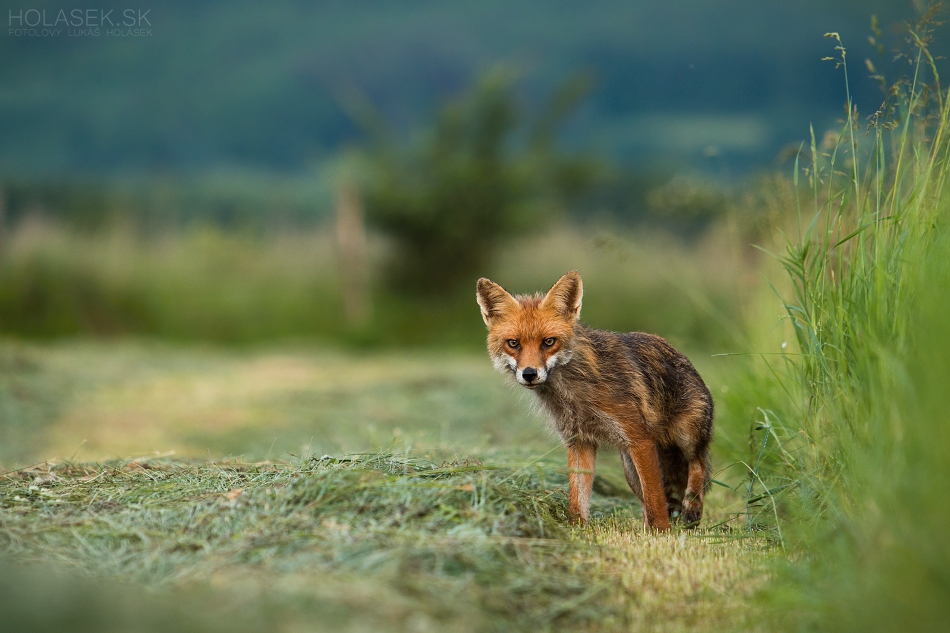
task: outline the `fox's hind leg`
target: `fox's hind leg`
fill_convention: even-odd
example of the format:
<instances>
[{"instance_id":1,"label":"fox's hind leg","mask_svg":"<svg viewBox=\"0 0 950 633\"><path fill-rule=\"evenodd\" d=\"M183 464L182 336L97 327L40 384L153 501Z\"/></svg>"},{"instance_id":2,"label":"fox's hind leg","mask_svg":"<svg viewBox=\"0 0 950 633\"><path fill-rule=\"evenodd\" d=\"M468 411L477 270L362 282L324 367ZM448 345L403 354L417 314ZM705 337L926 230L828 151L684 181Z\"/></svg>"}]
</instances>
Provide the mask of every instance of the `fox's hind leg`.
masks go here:
<instances>
[{"instance_id":1,"label":"fox's hind leg","mask_svg":"<svg viewBox=\"0 0 950 633\"><path fill-rule=\"evenodd\" d=\"M698 454L689 462L688 481L683 501L683 523L688 527L694 527L698 525L701 519L703 512L704 493L709 481L708 464L708 449Z\"/></svg>"},{"instance_id":2,"label":"fox's hind leg","mask_svg":"<svg viewBox=\"0 0 950 633\"><path fill-rule=\"evenodd\" d=\"M659 449L659 455L660 465L663 478L663 485L667 503L668 515L671 520L682 514L682 504L687 486L688 464L679 449L675 447L671 449ZM626 451L621 450L620 452L624 468L624 475L631 489L643 504L643 496L641 483L632 459Z\"/></svg>"},{"instance_id":3,"label":"fox's hind leg","mask_svg":"<svg viewBox=\"0 0 950 633\"><path fill-rule=\"evenodd\" d=\"M668 509L665 496L662 473L656 444L649 441L641 441L633 444L624 457L625 476L631 488L640 499L643 509L645 526L662 532L670 528Z\"/></svg>"},{"instance_id":4,"label":"fox's hind leg","mask_svg":"<svg viewBox=\"0 0 950 633\"><path fill-rule=\"evenodd\" d=\"M703 385L704 397L694 399L693 406L676 419L672 427L674 431L673 438L681 452L683 462L686 466L684 470L687 479L682 500L683 511L681 517L684 527L697 527L703 515L704 496L710 481L710 472L709 449L712 438L713 416L712 399Z\"/></svg>"}]
</instances>

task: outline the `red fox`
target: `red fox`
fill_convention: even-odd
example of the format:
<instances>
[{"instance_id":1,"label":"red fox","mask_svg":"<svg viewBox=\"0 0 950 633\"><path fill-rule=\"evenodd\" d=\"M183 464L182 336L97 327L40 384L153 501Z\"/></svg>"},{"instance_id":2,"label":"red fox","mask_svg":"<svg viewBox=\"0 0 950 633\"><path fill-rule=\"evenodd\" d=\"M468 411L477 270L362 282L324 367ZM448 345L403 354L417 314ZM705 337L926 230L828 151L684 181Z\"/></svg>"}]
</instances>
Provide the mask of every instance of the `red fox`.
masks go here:
<instances>
[{"instance_id":1,"label":"red fox","mask_svg":"<svg viewBox=\"0 0 950 633\"><path fill-rule=\"evenodd\" d=\"M477 281L477 300L488 331L488 350L495 367L535 393L568 451L569 481L569 509L574 521L587 522L597 448L605 443L619 447L628 484L643 504L645 525L656 530L669 530L671 518L680 517L685 526L697 526L702 516L704 494L710 482L708 451L712 437L713 401L710 392L689 360L658 336L642 333L619 334L592 329L578 323L583 291L580 273L573 271L562 276L546 294L512 296L499 285L483 277Z\"/></svg>"}]
</instances>

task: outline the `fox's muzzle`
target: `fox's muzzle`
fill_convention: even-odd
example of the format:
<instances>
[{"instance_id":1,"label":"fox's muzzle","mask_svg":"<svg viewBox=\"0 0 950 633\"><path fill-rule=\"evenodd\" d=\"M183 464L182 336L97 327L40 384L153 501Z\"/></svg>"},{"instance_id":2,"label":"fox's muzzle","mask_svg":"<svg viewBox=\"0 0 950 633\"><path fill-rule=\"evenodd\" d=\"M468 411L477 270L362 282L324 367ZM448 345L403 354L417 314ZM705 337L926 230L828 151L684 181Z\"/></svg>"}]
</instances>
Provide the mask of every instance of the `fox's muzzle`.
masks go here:
<instances>
[{"instance_id":1,"label":"fox's muzzle","mask_svg":"<svg viewBox=\"0 0 950 633\"><path fill-rule=\"evenodd\" d=\"M529 388L534 388L546 381L547 375L547 371L543 368L526 367L521 369L517 369L515 373L517 381L521 384Z\"/></svg>"}]
</instances>

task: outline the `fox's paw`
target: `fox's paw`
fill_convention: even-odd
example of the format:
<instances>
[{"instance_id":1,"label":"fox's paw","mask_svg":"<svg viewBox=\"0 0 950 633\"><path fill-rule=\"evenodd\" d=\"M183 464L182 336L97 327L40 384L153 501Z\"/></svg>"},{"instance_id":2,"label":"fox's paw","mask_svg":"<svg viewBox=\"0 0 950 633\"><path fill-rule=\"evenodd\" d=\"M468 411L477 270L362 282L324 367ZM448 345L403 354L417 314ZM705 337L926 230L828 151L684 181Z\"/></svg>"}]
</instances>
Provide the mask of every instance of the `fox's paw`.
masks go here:
<instances>
[{"instance_id":1,"label":"fox's paw","mask_svg":"<svg viewBox=\"0 0 950 633\"><path fill-rule=\"evenodd\" d=\"M683 526L688 529L692 529L698 527L702 517L703 510L701 506L697 508L691 508L685 509L680 518Z\"/></svg>"},{"instance_id":2,"label":"fox's paw","mask_svg":"<svg viewBox=\"0 0 950 633\"><path fill-rule=\"evenodd\" d=\"M687 490L682 503L682 513L680 517L683 527L690 529L698 527L703 513L703 500L701 496L694 494Z\"/></svg>"}]
</instances>

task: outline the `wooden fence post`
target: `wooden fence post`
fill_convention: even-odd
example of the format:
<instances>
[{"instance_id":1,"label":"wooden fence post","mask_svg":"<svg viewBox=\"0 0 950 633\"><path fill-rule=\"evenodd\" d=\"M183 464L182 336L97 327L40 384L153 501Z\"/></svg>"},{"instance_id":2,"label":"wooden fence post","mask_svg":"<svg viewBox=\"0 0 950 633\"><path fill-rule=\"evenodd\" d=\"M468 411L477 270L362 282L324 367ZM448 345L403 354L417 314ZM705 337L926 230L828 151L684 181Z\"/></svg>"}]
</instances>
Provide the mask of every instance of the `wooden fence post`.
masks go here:
<instances>
[{"instance_id":1,"label":"wooden fence post","mask_svg":"<svg viewBox=\"0 0 950 633\"><path fill-rule=\"evenodd\" d=\"M371 309L367 240L361 196L356 186L351 182L345 180L340 183L337 195L335 232L341 279L344 314L348 328L357 329L366 325L370 319Z\"/></svg>"}]
</instances>

